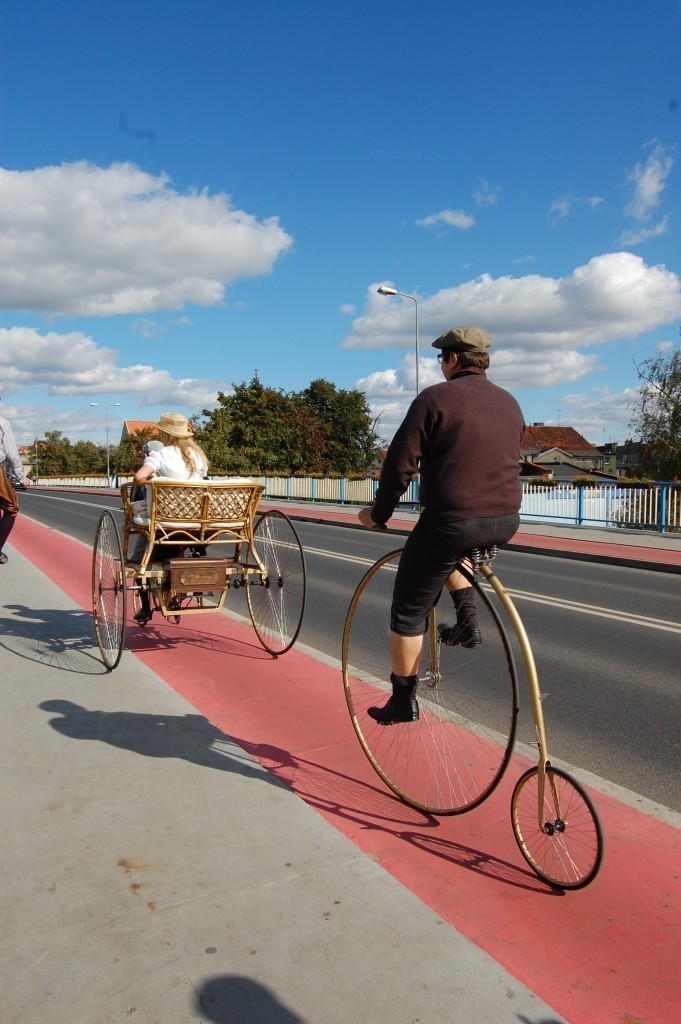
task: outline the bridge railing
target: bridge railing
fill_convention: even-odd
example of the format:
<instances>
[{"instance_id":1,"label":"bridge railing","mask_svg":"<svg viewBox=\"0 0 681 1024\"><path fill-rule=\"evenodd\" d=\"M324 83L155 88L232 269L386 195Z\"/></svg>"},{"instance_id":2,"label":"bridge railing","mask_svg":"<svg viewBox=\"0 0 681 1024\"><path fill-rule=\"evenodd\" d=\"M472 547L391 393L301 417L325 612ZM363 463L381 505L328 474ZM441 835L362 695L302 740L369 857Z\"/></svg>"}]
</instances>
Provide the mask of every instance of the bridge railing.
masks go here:
<instances>
[{"instance_id":1,"label":"bridge railing","mask_svg":"<svg viewBox=\"0 0 681 1024\"><path fill-rule=\"evenodd\" d=\"M543 521L575 525L680 532L681 528L681 484L677 482L659 482L642 485L620 485L616 483L586 484L555 483L550 485L524 481L521 511L521 521ZM264 498L358 505L370 504L375 496L378 481L374 478L256 476L252 480L265 486ZM107 478L103 475L65 477L40 477L37 486L101 489L107 488ZM417 509L419 505L418 480L413 480L401 500L400 508ZM132 475L112 477L113 489L118 490L122 484L132 481ZM216 476L211 479L229 479L229 476Z\"/></svg>"}]
</instances>

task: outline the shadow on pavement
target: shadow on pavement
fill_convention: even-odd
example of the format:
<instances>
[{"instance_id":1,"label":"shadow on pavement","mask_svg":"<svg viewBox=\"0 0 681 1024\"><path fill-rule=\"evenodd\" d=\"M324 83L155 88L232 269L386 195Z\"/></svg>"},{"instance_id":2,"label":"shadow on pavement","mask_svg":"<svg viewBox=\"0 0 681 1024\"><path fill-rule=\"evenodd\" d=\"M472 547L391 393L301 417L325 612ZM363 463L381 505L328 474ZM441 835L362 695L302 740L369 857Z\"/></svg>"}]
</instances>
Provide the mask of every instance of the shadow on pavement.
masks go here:
<instances>
[{"instance_id":1,"label":"shadow on pavement","mask_svg":"<svg viewBox=\"0 0 681 1024\"><path fill-rule=\"evenodd\" d=\"M19 604L8 604L3 608L12 614L2 619L3 628L2 647L19 657L51 666L63 671L81 674L106 674L107 670L101 661L95 639L91 614L81 610L47 609L38 609Z\"/></svg>"},{"instance_id":2,"label":"shadow on pavement","mask_svg":"<svg viewBox=\"0 0 681 1024\"><path fill-rule=\"evenodd\" d=\"M203 982L197 991L195 1008L204 1019L219 1024L289 1024L305 1024L304 1019L284 1006L268 988L246 976L238 975L218 975Z\"/></svg>"},{"instance_id":3,"label":"shadow on pavement","mask_svg":"<svg viewBox=\"0 0 681 1024\"><path fill-rule=\"evenodd\" d=\"M530 870L455 840L450 835L452 818L440 818L413 808L399 800L387 787L372 785L315 761L307 760L270 744L260 744L235 736L235 742L260 761L310 806L316 809L330 820L339 819L359 824L363 832L385 833L430 855L438 857L455 865L518 888L550 897L562 896L565 892L550 887L535 876ZM341 832L348 834L347 829L336 823ZM439 836L432 830L442 830Z\"/></svg>"},{"instance_id":4,"label":"shadow on pavement","mask_svg":"<svg viewBox=\"0 0 681 1024\"><path fill-rule=\"evenodd\" d=\"M67 700L51 699L39 704L40 709L61 716L50 719L49 724L59 733L73 739L100 741L147 757L180 759L204 767L231 772L270 783L283 788L285 784L246 756L228 737L199 714L190 714L177 716L91 710Z\"/></svg>"}]
</instances>

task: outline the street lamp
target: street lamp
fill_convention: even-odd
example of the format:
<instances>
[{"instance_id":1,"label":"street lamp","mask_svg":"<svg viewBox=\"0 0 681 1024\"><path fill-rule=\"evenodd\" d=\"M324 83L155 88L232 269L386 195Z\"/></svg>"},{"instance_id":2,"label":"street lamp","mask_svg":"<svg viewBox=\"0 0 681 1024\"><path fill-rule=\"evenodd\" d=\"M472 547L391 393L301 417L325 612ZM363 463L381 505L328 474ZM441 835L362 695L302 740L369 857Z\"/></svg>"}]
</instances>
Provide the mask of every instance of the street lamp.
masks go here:
<instances>
[{"instance_id":1,"label":"street lamp","mask_svg":"<svg viewBox=\"0 0 681 1024\"><path fill-rule=\"evenodd\" d=\"M108 409L110 408L121 407L122 403L114 403L105 405L105 419L106 441L107 471L107 487L111 488L110 465L109 433L108 424ZM98 403L91 402L89 403L91 407L98 407Z\"/></svg>"},{"instance_id":2,"label":"street lamp","mask_svg":"<svg viewBox=\"0 0 681 1024\"><path fill-rule=\"evenodd\" d=\"M402 292L390 287L381 285L377 290L379 294L384 295L393 296L397 295L411 299L415 304L415 357L416 359L415 366L416 396L419 392L419 357L418 334L418 303L416 297L407 293Z\"/></svg>"}]
</instances>

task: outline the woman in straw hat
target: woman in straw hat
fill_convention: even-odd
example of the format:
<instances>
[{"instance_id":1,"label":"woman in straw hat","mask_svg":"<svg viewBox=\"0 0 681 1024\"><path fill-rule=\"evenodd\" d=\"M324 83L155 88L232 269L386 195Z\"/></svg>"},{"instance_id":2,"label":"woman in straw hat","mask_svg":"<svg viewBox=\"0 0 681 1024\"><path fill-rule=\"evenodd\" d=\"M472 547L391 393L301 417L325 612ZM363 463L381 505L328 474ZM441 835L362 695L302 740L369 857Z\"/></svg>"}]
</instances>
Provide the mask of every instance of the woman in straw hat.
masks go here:
<instances>
[{"instance_id":1,"label":"woman in straw hat","mask_svg":"<svg viewBox=\"0 0 681 1024\"><path fill-rule=\"evenodd\" d=\"M178 413L163 413L157 424L159 439L163 447L159 450L147 453L143 464L135 475L135 482L145 482L153 476L179 480L200 480L206 477L208 470L208 461L204 452L194 440L191 425L186 417Z\"/></svg>"},{"instance_id":2,"label":"woman in straw hat","mask_svg":"<svg viewBox=\"0 0 681 1024\"><path fill-rule=\"evenodd\" d=\"M135 475L135 481L141 483L150 480L152 476L185 481L200 481L206 477L208 470L208 461L206 455L193 438L193 433L188 419L178 413L164 413L157 422L160 445L158 450L147 450L144 462ZM140 593L141 609L133 616L140 625L144 625L153 617L148 590L142 589ZM136 549L133 553L132 560L138 561L146 546L146 539L140 536ZM172 553L166 545L165 554L169 558ZM179 548L175 555L181 556L183 550Z\"/></svg>"}]
</instances>

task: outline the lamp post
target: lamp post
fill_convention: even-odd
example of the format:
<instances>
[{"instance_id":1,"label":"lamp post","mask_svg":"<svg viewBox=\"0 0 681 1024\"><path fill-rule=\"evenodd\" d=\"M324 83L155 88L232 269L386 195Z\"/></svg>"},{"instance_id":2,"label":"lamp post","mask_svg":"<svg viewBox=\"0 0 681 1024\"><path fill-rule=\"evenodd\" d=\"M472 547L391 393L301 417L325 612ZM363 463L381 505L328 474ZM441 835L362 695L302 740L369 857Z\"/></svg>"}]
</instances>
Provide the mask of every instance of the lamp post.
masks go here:
<instances>
[{"instance_id":1,"label":"lamp post","mask_svg":"<svg viewBox=\"0 0 681 1024\"><path fill-rule=\"evenodd\" d=\"M390 287L381 285L377 290L379 294L391 296L397 295L411 299L415 304L415 372L416 394L418 397L419 391L419 357L418 334L418 302L415 296L402 292Z\"/></svg>"},{"instance_id":2,"label":"lamp post","mask_svg":"<svg viewBox=\"0 0 681 1024\"><path fill-rule=\"evenodd\" d=\"M105 405L105 419L106 441L107 474L107 487L111 488L110 465L109 433L108 424L108 409L110 408L121 407L122 403L116 403ZM91 402L89 403L91 407L98 407L98 403Z\"/></svg>"}]
</instances>

